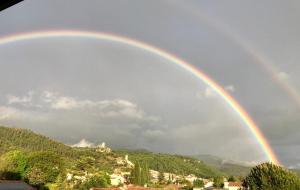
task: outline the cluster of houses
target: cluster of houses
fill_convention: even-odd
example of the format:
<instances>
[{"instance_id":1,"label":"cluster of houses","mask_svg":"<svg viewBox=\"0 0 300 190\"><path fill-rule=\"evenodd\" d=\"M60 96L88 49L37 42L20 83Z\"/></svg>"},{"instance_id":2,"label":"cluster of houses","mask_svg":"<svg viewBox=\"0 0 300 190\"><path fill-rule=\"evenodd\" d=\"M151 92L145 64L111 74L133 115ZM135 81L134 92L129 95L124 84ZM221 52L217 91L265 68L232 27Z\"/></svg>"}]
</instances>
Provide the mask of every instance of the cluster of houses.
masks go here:
<instances>
[{"instance_id":1,"label":"cluster of houses","mask_svg":"<svg viewBox=\"0 0 300 190\"><path fill-rule=\"evenodd\" d=\"M115 189L122 190L152 190L153 188L140 187L136 186L130 186L128 180L128 175L129 177L131 172L122 170L121 168L125 168L129 169L134 167L134 165L129 159L127 154L123 157L118 157L116 160L117 166L118 164L120 168L115 169L113 173L108 176L110 176L111 184L113 188L108 188L104 190L117 190ZM184 184L180 184L179 181L185 180L186 181L193 185L194 181L198 180L202 180L205 185L201 188L194 188L194 190L203 190L208 189L215 190L213 180L211 179L200 178L192 174L185 176L181 175L177 175L173 173L169 173L165 172L167 173L163 173L164 181L166 181L173 185L173 189L180 189L184 188ZM67 175L67 181L84 181L93 175L89 173L85 172L84 175L76 175L69 173ZM241 183L235 182L228 182L226 178L224 178L224 187L221 189L232 190L237 190L241 189ZM160 172L154 170L150 170L150 179L151 183L155 184L159 182ZM97 151L102 152L108 152L111 150L106 147L104 143L98 147ZM170 186L165 186L168 187ZM167 188L162 188L165 189Z\"/></svg>"},{"instance_id":2,"label":"cluster of houses","mask_svg":"<svg viewBox=\"0 0 300 190\"><path fill-rule=\"evenodd\" d=\"M202 180L204 184L204 187L200 188L194 188L195 190L210 189L214 190L214 184L212 179L210 179L200 178L192 174L186 176L178 175L177 175L173 173L163 173L164 179L164 181L167 181L173 185L172 188L168 187L167 185L164 189L179 189L183 188L183 184L179 184L178 181L182 181L182 179L183 179L193 184L195 180ZM115 169L114 173L110 175L111 183L112 187L119 187L114 189L125 190L150 190L154 188L139 187L135 186L128 186L128 176L130 176L130 172L125 172L118 168L119 169ZM120 157L116 159L117 165L124 168L133 168L134 164L129 160L128 155L125 155L125 157ZM232 190L238 190L242 188L241 183L237 182L228 182L226 178L224 178L224 187L221 189ZM150 177L151 183L155 184L159 182L159 178L160 172L154 170L150 170ZM96 151L104 153L108 153L111 152L111 148L106 147L105 143L102 143L101 145L97 147ZM108 190L115 190L112 188L108 188L110 189L105 189Z\"/></svg>"},{"instance_id":3,"label":"cluster of houses","mask_svg":"<svg viewBox=\"0 0 300 190\"><path fill-rule=\"evenodd\" d=\"M200 178L192 174L186 176L178 175L177 175L173 173L169 173L165 172L167 173L163 173L164 181L167 181L174 185L172 189L179 189L183 188L182 184L179 184L178 181L182 181L182 179L186 180L192 184L197 180L202 180L204 184L204 188L194 188L195 190L210 189L215 189L214 186L213 180L210 179ZM127 189L132 190L133 186L126 186L128 177L130 174L130 172L123 172L120 170L115 170L115 172L114 173L110 175L111 181L111 185L115 187L121 187L118 189ZM224 178L224 185L223 189L230 190L238 190L242 188L241 183L237 182L228 182L226 178ZM117 160L117 164L120 165L126 166L130 168L134 168L134 164L128 159L128 155L125 155L125 158L118 158ZM159 181L160 172L154 170L150 170L150 177L151 183L158 183ZM145 188L148 190L154 189L152 188ZM138 186L134 186L135 189ZM170 190L169 186L165 186L169 188ZM141 188L144 189L145 187Z\"/></svg>"},{"instance_id":4,"label":"cluster of houses","mask_svg":"<svg viewBox=\"0 0 300 190\"><path fill-rule=\"evenodd\" d=\"M129 184L128 178L130 175L129 169L133 169L134 165L129 159L127 154L123 157L119 157L116 159L116 163L119 167L115 169L113 174L109 175L110 177L112 188L93 188L90 190L156 190L160 189L171 190L175 190L184 189L184 184L178 183L181 181L185 181L193 185L194 181L199 180L203 181L204 186L200 188L194 188L194 190L221 190L219 188L215 188L213 180L211 179L200 178L192 174L185 176L181 175L177 175L173 173L163 173L164 182L165 180L170 185L167 185L163 188L153 188L137 186ZM67 181L74 185L78 182L82 182L96 174L89 173L85 171L81 174L67 173L66 178ZM20 181L0 181L0 189L9 189L9 187L17 187L20 189L29 190L34 189L25 183ZM238 190L242 189L241 183L237 182L229 182L224 177L224 187L221 189L228 190ZM156 184L161 180L161 176L160 172L154 170L150 170L150 179L151 183ZM96 148L96 152L106 153L110 153L111 149L104 144L106 143L103 143ZM125 167L128 170L124 170Z\"/></svg>"}]
</instances>

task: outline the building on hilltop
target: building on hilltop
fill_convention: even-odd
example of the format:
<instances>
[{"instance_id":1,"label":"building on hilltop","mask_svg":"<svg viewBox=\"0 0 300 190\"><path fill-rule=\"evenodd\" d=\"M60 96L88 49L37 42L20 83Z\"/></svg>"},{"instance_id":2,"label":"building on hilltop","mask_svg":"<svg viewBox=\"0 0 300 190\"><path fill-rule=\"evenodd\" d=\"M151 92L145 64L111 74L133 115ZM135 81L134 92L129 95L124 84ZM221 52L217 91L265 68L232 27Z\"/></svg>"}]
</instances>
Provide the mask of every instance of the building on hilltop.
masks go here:
<instances>
[{"instance_id":1,"label":"building on hilltop","mask_svg":"<svg viewBox=\"0 0 300 190\"><path fill-rule=\"evenodd\" d=\"M105 142L102 142L101 144L97 146L96 150L97 152L106 153L110 153L111 152L111 148L107 147L106 146Z\"/></svg>"}]
</instances>

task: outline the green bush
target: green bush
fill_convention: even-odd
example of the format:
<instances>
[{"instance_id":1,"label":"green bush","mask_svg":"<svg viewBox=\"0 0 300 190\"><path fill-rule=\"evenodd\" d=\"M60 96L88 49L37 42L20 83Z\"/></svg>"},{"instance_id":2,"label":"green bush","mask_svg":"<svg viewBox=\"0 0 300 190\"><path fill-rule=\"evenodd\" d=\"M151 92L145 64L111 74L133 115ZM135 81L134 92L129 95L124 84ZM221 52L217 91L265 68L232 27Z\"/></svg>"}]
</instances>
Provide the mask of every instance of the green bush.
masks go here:
<instances>
[{"instance_id":1,"label":"green bush","mask_svg":"<svg viewBox=\"0 0 300 190\"><path fill-rule=\"evenodd\" d=\"M35 152L31 154L28 158L28 167L26 177L28 180L30 184L37 186L41 184L45 184L50 182L55 182L57 177L59 173L63 171L63 162L61 158L57 155L53 153L49 152L45 152L44 151L40 152Z\"/></svg>"},{"instance_id":2,"label":"green bush","mask_svg":"<svg viewBox=\"0 0 300 190\"><path fill-rule=\"evenodd\" d=\"M223 177L219 176L218 176L213 179L214 185L214 187L221 188L223 188L224 184L224 180Z\"/></svg>"},{"instance_id":3,"label":"green bush","mask_svg":"<svg viewBox=\"0 0 300 190\"><path fill-rule=\"evenodd\" d=\"M230 176L228 179L229 182L234 182L238 181L236 177L234 176Z\"/></svg>"},{"instance_id":4,"label":"green bush","mask_svg":"<svg viewBox=\"0 0 300 190\"><path fill-rule=\"evenodd\" d=\"M82 183L77 187L76 188L76 189L83 190L87 190L93 187L104 188L109 186L110 184L110 177L107 175L97 175L93 176Z\"/></svg>"},{"instance_id":5,"label":"green bush","mask_svg":"<svg viewBox=\"0 0 300 190\"><path fill-rule=\"evenodd\" d=\"M26 176L26 172L28 165L28 159L24 152L23 152L16 150L14 151L10 151L4 154L0 157L0 169L1 177L2 179L13 180L18 180L24 178L25 174Z\"/></svg>"},{"instance_id":6,"label":"green bush","mask_svg":"<svg viewBox=\"0 0 300 190\"><path fill-rule=\"evenodd\" d=\"M249 175L245 178L243 182L243 186L251 190L300 190L300 181L299 177L295 174L278 166L271 163L264 163L255 167L251 170Z\"/></svg>"},{"instance_id":7,"label":"green bush","mask_svg":"<svg viewBox=\"0 0 300 190\"><path fill-rule=\"evenodd\" d=\"M193 186L199 188L200 188L204 187L204 183L203 180L196 179L193 183Z\"/></svg>"}]
</instances>

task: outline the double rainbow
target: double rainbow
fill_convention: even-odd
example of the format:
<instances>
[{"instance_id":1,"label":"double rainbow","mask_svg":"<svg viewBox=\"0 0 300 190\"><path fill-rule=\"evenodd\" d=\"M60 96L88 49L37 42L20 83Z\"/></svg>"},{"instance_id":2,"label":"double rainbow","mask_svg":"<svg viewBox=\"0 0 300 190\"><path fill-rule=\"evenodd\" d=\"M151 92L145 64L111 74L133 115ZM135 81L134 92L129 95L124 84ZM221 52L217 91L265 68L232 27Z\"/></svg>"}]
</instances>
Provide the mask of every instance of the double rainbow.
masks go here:
<instances>
[{"instance_id":1,"label":"double rainbow","mask_svg":"<svg viewBox=\"0 0 300 190\"><path fill-rule=\"evenodd\" d=\"M215 91L236 113L247 127L248 127L269 160L275 164L280 164L277 158L266 139L256 124L253 120L241 105L228 93L217 83L213 80L206 74L191 64L176 56L163 50L153 46L140 41L117 35L107 33L93 32L88 31L66 30L57 30L53 31L43 31L33 32L27 33L17 34L6 36L0 38L0 45L4 45L10 43L21 41L38 39L43 38L69 37L82 38L87 38L101 40L105 40L124 44L144 50L153 54L161 57L175 64L201 80Z\"/></svg>"}]
</instances>

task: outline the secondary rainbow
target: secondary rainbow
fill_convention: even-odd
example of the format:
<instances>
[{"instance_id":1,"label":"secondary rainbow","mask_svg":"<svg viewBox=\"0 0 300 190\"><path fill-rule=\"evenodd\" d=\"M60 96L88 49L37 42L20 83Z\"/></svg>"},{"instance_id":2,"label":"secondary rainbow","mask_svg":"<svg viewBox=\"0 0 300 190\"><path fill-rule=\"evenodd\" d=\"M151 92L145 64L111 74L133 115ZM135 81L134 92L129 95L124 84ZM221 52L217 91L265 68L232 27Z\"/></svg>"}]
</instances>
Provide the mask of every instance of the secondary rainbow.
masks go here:
<instances>
[{"instance_id":1,"label":"secondary rainbow","mask_svg":"<svg viewBox=\"0 0 300 190\"><path fill-rule=\"evenodd\" d=\"M84 38L88 38L102 40L106 40L110 41L124 44L144 50L153 54L161 57L177 65L190 73L202 81L213 89L236 113L244 123L248 127L269 160L275 164L280 164L280 163L266 139L254 121L241 105L228 93L217 83L206 74L191 64L180 58L165 51L161 49L140 41L117 35L108 33L94 32L89 31L69 30L54 30L52 31L41 31L25 33L9 35L8 36L0 37L0 45L4 45L10 43L21 41L37 39L44 38L67 37Z\"/></svg>"},{"instance_id":2,"label":"secondary rainbow","mask_svg":"<svg viewBox=\"0 0 300 190\"><path fill-rule=\"evenodd\" d=\"M195 7L190 5L186 3L179 3L179 1L169 1L170 5L171 4L177 5L181 9L186 9L187 12L194 15L209 26L215 29L223 35L234 42L253 59L255 63L259 64L269 75L272 79L275 82L279 85L296 104L300 109L300 94L298 90L292 85L291 81L287 80L284 78L280 77L280 71L275 65L273 61L261 52L257 50L258 48L256 47L238 33L231 29L231 27L223 22L221 22L211 16L207 15L204 10L199 10L200 6L195 9Z\"/></svg>"}]
</instances>

